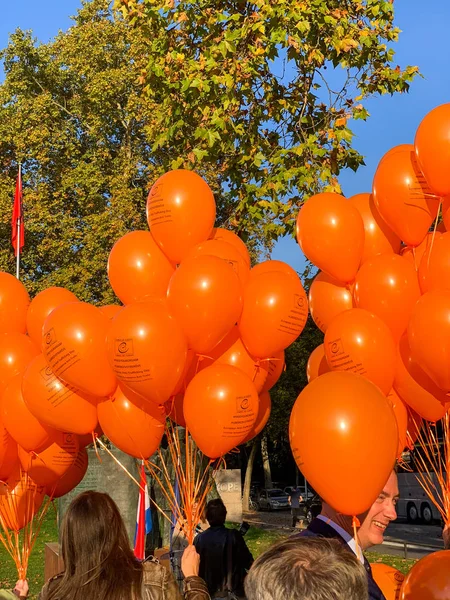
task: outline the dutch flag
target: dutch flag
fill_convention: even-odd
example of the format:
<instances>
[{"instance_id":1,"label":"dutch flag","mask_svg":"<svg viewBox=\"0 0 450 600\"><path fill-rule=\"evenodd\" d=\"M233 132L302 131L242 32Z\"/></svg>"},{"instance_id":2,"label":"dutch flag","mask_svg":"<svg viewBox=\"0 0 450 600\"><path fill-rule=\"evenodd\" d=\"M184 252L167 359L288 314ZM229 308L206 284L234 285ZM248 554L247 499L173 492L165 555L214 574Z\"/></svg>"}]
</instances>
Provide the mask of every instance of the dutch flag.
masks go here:
<instances>
[{"instance_id":1,"label":"dutch flag","mask_svg":"<svg viewBox=\"0 0 450 600\"><path fill-rule=\"evenodd\" d=\"M137 559L141 560L145 560L145 545L146 535L152 531L152 518L146 477L144 463L142 463L140 471L140 485L137 512L136 528L134 544L134 553Z\"/></svg>"}]
</instances>

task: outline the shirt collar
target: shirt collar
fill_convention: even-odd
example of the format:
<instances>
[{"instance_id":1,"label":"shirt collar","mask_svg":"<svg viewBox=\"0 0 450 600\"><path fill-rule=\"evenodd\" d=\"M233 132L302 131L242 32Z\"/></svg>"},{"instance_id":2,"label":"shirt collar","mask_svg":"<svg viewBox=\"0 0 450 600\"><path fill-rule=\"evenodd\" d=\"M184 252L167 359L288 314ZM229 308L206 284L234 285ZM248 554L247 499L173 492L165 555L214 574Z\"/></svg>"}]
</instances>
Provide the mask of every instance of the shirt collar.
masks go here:
<instances>
[{"instance_id":1,"label":"shirt collar","mask_svg":"<svg viewBox=\"0 0 450 600\"><path fill-rule=\"evenodd\" d=\"M344 540L347 544L363 565L364 565L364 558L362 550L359 545L357 546L354 538L346 531L336 523L329 518L319 514L317 518L321 520L327 524L335 530Z\"/></svg>"}]
</instances>

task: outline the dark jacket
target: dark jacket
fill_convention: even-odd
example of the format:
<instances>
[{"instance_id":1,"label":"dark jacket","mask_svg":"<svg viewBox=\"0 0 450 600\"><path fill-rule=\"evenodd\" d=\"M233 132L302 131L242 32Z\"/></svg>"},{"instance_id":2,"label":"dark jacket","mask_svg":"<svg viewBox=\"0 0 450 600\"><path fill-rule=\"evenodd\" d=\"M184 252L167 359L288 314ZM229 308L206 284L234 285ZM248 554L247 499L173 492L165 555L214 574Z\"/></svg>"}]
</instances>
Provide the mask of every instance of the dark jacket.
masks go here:
<instances>
[{"instance_id":1,"label":"dark jacket","mask_svg":"<svg viewBox=\"0 0 450 600\"><path fill-rule=\"evenodd\" d=\"M253 562L253 558L240 532L234 529L227 529L224 525L211 527L196 537L194 544L200 556L200 567L199 574L205 581L211 596L225 589L227 580L228 566L228 544L231 544L231 564L232 570L231 583L232 591L238 596L245 596L243 584L246 575Z\"/></svg>"},{"instance_id":2,"label":"dark jacket","mask_svg":"<svg viewBox=\"0 0 450 600\"><path fill-rule=\"evenodd\" d=\"M171 573L155 559L149 559L144 563L143 576L143 593L142 600L183 600L203 600L210 600L209 594L204 581L199 577L189 577L184 580L184 593L182 598L175 580ZM56 584L62 575L58 575L47 582L39 595L38 600L47 600L49 590Z\"/></svg>"},{"instance_id":3,"label":"dark jacket","mask_svg":"<svg viewBox=\"0 0 450 600\"><path fill-rule=\"evenodd\" d=\"M317 537L332 538L341 541L344 546L348 548L349 552L353 552L346 542L335 529L320 519L315 518L306 529L293 537ZM364 565L367 574L369 593L369 600L386 600L385 597L373 578L373 577L370 565L364 557Z\"/></svg>"}]
</instances>

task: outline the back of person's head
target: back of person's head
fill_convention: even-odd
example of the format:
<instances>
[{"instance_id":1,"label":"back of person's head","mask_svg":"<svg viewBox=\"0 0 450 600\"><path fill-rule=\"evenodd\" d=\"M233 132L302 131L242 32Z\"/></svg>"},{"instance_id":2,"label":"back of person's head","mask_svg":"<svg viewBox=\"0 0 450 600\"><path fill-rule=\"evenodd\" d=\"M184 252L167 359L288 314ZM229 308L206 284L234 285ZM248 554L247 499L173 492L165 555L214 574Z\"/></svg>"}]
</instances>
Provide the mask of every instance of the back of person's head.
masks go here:
<instances>
[{"instance_id":1,"label":"back of person's head","mask_svg":"<svg viewBox=\"0 0 450 600\"><path fill-rule=\"evenodd\" d=\"M223 501L219 498L208 501L206 508L206 519L211 527L223 525L225 522L227 511Z\"/></svg>"},{"instance_id":2,"label":"back of person's head","mask_svg":"<svg viewBox=\"0 0 450 600\"><path fill-rule=\"evenodd\" d=\"M368 600L368 582L364 567L352 552L337 540L312 537L297 537L288 539L273 546L255 561L245 580L245 592L248 600Z\"/></svg>"},{"instance_id":3,"label":"back of person's head","mask_svg":"<svg viewBox=\"0 0 450 600\"><path fill-rule=\"evenodd\" d=\"M76 497L70 504L63 520L61 536L62 553L65 569L63 577L49 587L49 599L64 598L64 600L132 600L141 598L142 566L135 558L131 549L124 523L116 504L107 494L91 491L87 491Z\"/></svg>"}]
</instances>

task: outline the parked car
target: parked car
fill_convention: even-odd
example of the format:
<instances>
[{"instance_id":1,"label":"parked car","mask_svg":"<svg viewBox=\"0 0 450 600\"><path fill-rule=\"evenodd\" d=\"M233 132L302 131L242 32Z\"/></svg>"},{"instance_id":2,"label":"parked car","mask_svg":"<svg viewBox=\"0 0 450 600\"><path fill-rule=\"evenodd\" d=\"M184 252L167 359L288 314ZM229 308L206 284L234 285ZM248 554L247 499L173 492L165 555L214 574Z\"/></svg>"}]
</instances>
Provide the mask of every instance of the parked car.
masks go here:
<instances>
[{"instance_id":1,"label":"parked car","mask_svg":"<svg viewBox=\"0 0 450 600\"><path fill-rule=\"evenodd\" d=\"M304 518L308 525L312 522L313 519L317 517L320 513L322 508L322 501L319 495L315 494L300 504L300 508L304 510L303 511Z\"/></svg>"},{"instance_id":2,"label":"parked car","mask_svg":"<svg viewBox=\"0 0 450 600\"><path fill-rule=\"evenodd\" d=\"M260 491L257 501L258 509L261 510L266 510L270 511L275 510L289 509L288 495L282 490L277 488L273 488L271 489L264 489Z\"/></svg>"}]
</instances>

